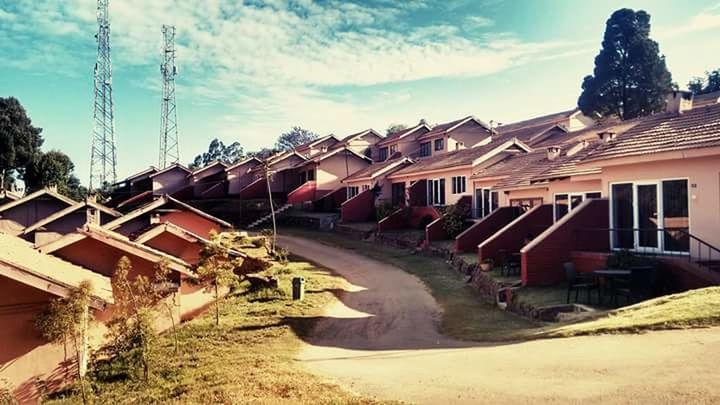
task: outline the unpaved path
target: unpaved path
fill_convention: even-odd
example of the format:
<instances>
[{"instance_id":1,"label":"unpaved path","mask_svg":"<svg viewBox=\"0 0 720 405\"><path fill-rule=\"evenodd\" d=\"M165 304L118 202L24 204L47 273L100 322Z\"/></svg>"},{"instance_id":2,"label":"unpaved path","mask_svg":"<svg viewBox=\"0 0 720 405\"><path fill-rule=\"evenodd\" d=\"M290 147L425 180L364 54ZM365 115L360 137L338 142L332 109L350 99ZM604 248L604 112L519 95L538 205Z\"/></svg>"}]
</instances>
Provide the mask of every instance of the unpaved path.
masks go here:
<instances>
[{"instance_id":1,"label":"unpaved path","mask_svg":"<svg viewBox=\"0 0 720 405\"><path fill-rule=\"evenodd\" d=\"M294 253L335 271L347 279L352 285L326 313L298 358L312 372L329 377L359 393L380 398L432 404L469 403L583 403L594 401L609 403L720 403L720 328L658 332L639 335L614 335L504 343L480 344L461 342L444 337L437 332L438 306L419 280L397 268L353 253L301 238L281 237L281 243Z\"/></svg>"}]
</instances>

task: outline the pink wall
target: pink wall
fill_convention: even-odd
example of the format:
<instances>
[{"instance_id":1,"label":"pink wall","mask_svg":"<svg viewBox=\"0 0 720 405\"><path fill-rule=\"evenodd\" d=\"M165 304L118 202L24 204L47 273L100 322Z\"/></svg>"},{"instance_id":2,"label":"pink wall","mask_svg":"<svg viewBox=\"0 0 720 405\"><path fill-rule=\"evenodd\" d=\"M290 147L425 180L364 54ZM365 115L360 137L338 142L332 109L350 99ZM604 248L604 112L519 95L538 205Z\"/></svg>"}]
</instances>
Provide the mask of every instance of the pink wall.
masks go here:
<instances>
[{"instance_id":1,"label":"pink wall","mask_svg":"<svg viewBox=\"0 0 720 405\"><path fill-rule=\"evenodd\" d=\"M0 217L4 220L11 221L18 224L24 228L33 224L57 212L69 207L69 205L54 198L37 198L22 204L14 207L0 213Z\"/></svg>"},{"instance_id":2,"label":"pink wall","mask_svg":"<svg viewBox=\"0 0 720 405\"><path fill-rule=\"evenodd\" d=\"M289 193L287 197L287 202L290 204L300 204L304 202L308 202L313 201L316 197L317 186L315 181L308 181L303 184Z\"/></svg>"},{"instance_id":3,"label":"pink wall","mask_svg":"<svg viewBox=\"0 0 720 405\"><path fill-rule=\"evenodd\" d=\"M220 225L212 221L190 211L180 211L162 214L160 220L162 222L168 222L190 231L202 237L207 238L209 237L211 231L219 232L222 229Z\"/></svg>"},{"instance_id":4,"label":"pink wall","mask_svg":"<svg viewBox=\"0 0 720 405\"><path fill-rule=\"evenodd\" d=\"M478 245L515 219L520 213L518 207L500 207L466 230L455 239L455 252L474 252L478 250Z\"/></svg>"},{"instance_id":5,"label":"pink wall","mask_svg":"<svg viewBox=\"0 0 720 405\"><path fill-rule=\"evenodd\" d=\"M227 171L228 189L228 193L232 195L239 194L240 190L252 182L255 178L255 174L251 173L250 170L260 164L259 162L253 160L245 164Z\"/></svg>"},{"instance_id":6,"label":"pink wall","mask_svg":"<svg viewBox=\"0 0 720 405\"><path fill-rule=\"evenodd\" d=\"M173 169L153 177L153 193L156 195L171 194L183 188L187 187L190 183L187 172L180 169Z\"/></svg>"},{"instance_id":7,"label":"pink wall","mask_svg":"<svg viewBox=\"0 0 720 405\"><path fill-rule=\"evenodd\" d=\"M189 242L170 233L165 232L143 243L148 246L181 259L192 265L196 265L198 263L202 246L201 242Z\"/></svg>"}]
</instances>

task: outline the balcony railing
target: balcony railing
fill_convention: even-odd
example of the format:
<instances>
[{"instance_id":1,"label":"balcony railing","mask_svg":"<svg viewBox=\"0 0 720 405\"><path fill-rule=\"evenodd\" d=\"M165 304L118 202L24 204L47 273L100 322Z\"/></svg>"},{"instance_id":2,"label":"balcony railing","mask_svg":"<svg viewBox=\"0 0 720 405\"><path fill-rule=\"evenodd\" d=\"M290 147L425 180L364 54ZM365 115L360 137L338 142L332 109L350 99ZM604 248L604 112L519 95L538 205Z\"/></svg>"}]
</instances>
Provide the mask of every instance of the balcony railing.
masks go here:
<instances>
[{"instance_id":1,"label":"balcony railing","mask_svg":"<svg viewBox=\"0 0 720 405\"><path fill-rule=\"evenodd\" d=\"M598 251L598 241L603 239L609 242L610 250L627 250L639 255L661 257L685 257L692 262L713 271L720 271L720 249L705 241L689 233L686 228L587 228L577 230L575 237L575 250Z\"/></svg>"}]
</instances>

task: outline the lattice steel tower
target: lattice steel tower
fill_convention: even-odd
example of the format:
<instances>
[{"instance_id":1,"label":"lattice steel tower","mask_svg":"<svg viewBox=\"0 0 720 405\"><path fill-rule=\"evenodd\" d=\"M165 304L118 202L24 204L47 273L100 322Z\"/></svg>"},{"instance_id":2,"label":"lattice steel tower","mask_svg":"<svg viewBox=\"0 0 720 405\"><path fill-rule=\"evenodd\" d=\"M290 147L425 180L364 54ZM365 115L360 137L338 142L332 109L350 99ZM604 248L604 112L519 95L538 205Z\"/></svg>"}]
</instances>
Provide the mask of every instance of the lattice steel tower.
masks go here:
<instances>
[{"instance_id":1,"label":"lattice steel tower","mask_svg":"<svg viewBox=\"0 0 720 405\"><path fill-rule=\"evenodd\" d=\"M112 93L112 72L110 38L110 27L108 7L110 0L97 0L97 11L98 31L96 35L98 47L94 75L94 111L93 115L94 125L92 139L89 188L92 190L103 187L105 183L115 183L117 179L116 173L117 169L115 135L114 130L114 115Z\"/></svg>"},{"instance_id":2,"label":"lattice steel tower","mask_svg":"<svg viewBox=\"0 0 720 405\"><path fill-rule=\"evenodd\" d=\"M160 67L163 81L162 88L161 123L159 163L159 168L164 168L175 163L179 163L179 150L175 92L175 77L177 74L177 69L175 63L175 26L162 25L163 41L163 50L162 55L163 61Z\"/></svg>"}]
</instances>

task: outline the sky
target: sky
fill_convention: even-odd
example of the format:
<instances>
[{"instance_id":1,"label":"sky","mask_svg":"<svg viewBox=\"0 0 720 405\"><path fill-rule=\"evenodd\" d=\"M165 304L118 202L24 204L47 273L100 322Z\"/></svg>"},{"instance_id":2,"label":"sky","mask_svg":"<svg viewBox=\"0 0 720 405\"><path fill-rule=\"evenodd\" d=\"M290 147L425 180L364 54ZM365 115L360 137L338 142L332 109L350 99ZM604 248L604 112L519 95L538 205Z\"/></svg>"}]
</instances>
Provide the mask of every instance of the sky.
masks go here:
<instances>
[{"instance_id":1,"label":"sky","mask_svg":"<svg viewBox=\"0 0 720 405\"><path fill-rule=\"evenodd\" d=\"M177 103L181 160L187 164L216 137L227 143L238 141L248 151L274 145L276 137L296 124L322 135L333 133L341 137L370 127L382 132L392 124L413 124L422 119L438 124L473 114L482 120L507 123L575 107L583 76L591 73L609 14L620 8L644 9L652 16L652 38L658 41L674 80L683 87L690 78L720 67L720 0L649 1L497 0L392 1L286 0L110 0L110 13L118 172L120 178L158 163L161 77L159 72L162 24L177 26ZM0 0L0 97L14 96L21 101L35 125L43 128L44 150L60 149L76 163L76 173L87 185L92 127L93 70L97 47L94 37L97 29L95 0Z\"/></svg>"}]
</instances>

